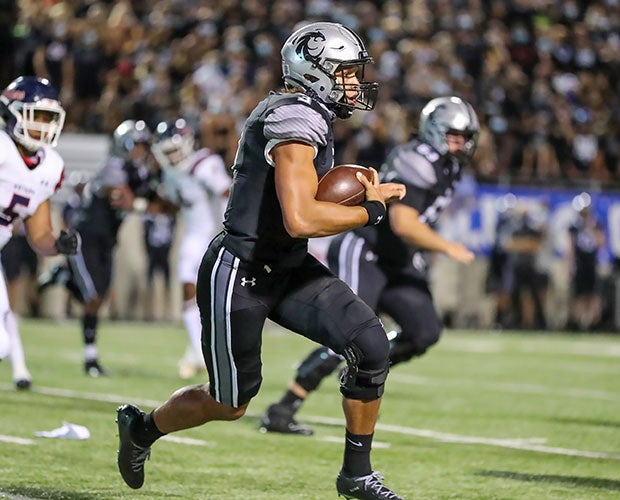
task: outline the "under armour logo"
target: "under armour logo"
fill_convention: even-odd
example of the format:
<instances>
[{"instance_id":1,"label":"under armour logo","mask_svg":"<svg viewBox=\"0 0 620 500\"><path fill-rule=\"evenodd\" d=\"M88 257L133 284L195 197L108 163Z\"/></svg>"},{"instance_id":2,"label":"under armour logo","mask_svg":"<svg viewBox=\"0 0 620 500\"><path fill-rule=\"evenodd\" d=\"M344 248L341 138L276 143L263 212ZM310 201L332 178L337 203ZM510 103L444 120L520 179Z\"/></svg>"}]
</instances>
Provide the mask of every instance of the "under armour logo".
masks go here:
<instances>
[{"instance_id":1,"label":"under armour logo","mask_svg":"<svg viewBox=\"0 0 620 500\"><path fill-rule=\"evenodd\" d=\"M255 286L256 282L256 278L254 277L250 279L245 279L247 278L243 277L241 279L241 285L245 287L246 285Z\"/></svg>"}]
</instances>

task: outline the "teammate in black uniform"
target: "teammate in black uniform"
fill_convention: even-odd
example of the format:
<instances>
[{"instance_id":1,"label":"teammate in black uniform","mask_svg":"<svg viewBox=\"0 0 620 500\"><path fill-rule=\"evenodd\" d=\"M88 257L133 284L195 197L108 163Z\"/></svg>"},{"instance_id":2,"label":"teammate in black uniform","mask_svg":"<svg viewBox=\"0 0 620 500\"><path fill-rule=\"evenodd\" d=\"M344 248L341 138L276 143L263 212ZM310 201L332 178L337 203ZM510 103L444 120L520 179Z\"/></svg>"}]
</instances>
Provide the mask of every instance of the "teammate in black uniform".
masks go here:
<instances>
[{"instance_id":1,"label":"teammate in black uniform","mask_svg":"<svg viewBox=\"0 0 620 500\"><path fill-rule=\"evenodd\" d=\"M127 485L140 489L144 480L144 462L150 454L150 446L159 436L216 420L236 420L242 416L261 385L261 341L263 325L267 318L345 356L349 368L341 386L346 424L346 441L343 467L337 479L337 492L347 498L400 499L383 484L380 476L370 468L370 451L374 428L388 370L388 339L375 313L341 281L307 252L307 238L330 235L379 222L385 214L385 202L404 197L404 185L392 183L380 184L376 172L372 183L362 178L367 200L361 206L349 207L314 200L319 177L333 166L333 142L332 119L350 117L354 109L373 109L378 84L363 81L363 69L372 61L357 34L338 23L312 23L292 34L282 47L283 71L287 90L271 94L256 106L246 122L233 167L234 177L224 223L225 230L214 239L204 256L197 282L197 299L203 320L202 345L210 382L182 388L149 415L132 405L121 406L117 411L120 442L118 467Z\"/></svg>"},{"instance_id":2,"label":"teammate in black uniform","mask_svg":"<svg viewBox=\"0 0 620 500\"><path fill-rule=\"evenodd\" d=\"M113 268L113 255L119 229L127 213L133 209L143 211L156 196L157 179L151 175L149 168L151 132L143 121L125 120L114 131L110 156L102 168L85 188L81 205L74 216L73 225L82 236L82 251L67 258L70 273L63 279L69 291L85 305L82 323L84 346L84 369L86 374L95 377L107 374L107 370L99 363L96 342L99 310L109 291ZM64 274L57 273L58 278Z\"/></svg>"},{"instance_id":3,"label":"teammate in black uniform","mask_svg":"<svg viewBox=\"0 0 620 500\"><path fill-rule=\"evenodd\" d=\"M361 228L337 237L331 242L328 252L328 266L346 283L375 311L388 314L402 330L390 333L390 362L394 365L425 353L427 349L438 341L442 328L441 320L435 310L428 284L424 251L439 252L468 265L475 255L461 244L448 241L432 229L441 211L452 199L455 183L460 179L462 166L473 155L479 130L478 120L472 107L458 97L441 97L430 101L421 112L418 137L394 149L380 171L382 180L402 182L407 186L407 195L400 201L389 206L386 223L373 227ZM279 402L271 404L261 419L261 430L307 435L313 432L309 426L300 424L295 420L294 415L310 392L314 391L323 379L335 371L344 358L325 346L311 352L299 366L296 376Z\"/></svg>"}]
</instances>

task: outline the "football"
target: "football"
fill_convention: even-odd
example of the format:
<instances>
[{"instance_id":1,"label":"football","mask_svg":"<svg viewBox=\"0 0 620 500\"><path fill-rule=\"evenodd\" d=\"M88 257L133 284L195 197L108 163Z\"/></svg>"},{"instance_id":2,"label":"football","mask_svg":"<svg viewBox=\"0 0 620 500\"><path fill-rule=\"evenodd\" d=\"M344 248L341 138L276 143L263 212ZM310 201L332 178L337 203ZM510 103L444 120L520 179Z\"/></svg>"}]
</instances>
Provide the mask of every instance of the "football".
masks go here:
<instances>
[{"instance_id":1,"label":"football","mask_svg":"<svg viewBox=\"0 0 620 500\"><path fill-rule=\"evenodd\" d=\"M350 164L343 164L332 168L319 179L316 200L330 202L348 206L353 206L361 204L365 199L365 190L363 185L356 177L357 172L361 172L368 180L372 181L373 175L371 170L362 166Z\"/></svg>"}]
</instances>

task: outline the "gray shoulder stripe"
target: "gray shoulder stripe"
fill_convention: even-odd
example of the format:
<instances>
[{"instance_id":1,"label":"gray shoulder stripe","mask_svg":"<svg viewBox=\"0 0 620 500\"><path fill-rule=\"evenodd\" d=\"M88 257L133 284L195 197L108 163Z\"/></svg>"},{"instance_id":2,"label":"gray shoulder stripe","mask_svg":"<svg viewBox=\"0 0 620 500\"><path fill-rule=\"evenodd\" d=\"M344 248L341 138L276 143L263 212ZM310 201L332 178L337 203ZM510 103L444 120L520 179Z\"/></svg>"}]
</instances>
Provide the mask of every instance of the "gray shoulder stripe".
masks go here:
<instances>
[{"instance_id":1,"label":"gray shoulder stripe","mask_svg":"<svg viewBox=\"0 0 620 500\"><path fill-rule=\"evenodd\" d=\"M396 172L397 176L407 183L423 189L427 189L433 186L437 181L436 174L432 164L425 158L412 149L401 149L396 151L392 158L390 169Z\"/></svg>"},{"instance_id":2,"label":"gray shoulder stripe","mask_svg":"<svg viewBox=\"0 0 620 500\"><path fill-rule=\"evenodd\" d=\"M266 117L264 127L264 135L268 140L275 139L286 139L284 140L297 139L321 146L326 146L327 142L328 126L324 118L320 113L305 105L301 104L291 104L278 107Z\"/></svg>"}]
</instances>

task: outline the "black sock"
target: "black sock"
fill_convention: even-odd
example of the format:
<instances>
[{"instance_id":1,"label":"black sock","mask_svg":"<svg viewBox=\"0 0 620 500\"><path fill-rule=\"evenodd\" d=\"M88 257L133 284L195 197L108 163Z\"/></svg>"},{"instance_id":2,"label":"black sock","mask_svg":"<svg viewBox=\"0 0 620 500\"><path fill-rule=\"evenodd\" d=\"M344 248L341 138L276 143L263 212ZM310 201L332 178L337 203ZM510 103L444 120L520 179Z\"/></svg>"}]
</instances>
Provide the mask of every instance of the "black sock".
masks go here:
<instances>
[{"instance_id":1,"label":"black sock","mask_svg":"<svg viewBox=\"0 0 620 500\"><path fill-rule=\"evenodd\" d=\"M92 344L96 342L98 320L98 316L94 315L85 314L82 319L83 337L84 343L85 345Z\"/></svg>"},{"instance_id":2,"label":"black sock","mask_svg":"<svg viewBox=\"0 0 620 500\"><path fill-rule=\"evenodd\" d=\"M279 404L290 407L295 413L303 403L304 399L300 397L290 390L287 390L279 402Z\"/></svg>"},{"instance_id":3,"label":"black sock","mask_svg":"<svg viewBox=\"0 0 620 500\"><path fill-rule=\"evenodd\" d=\"M367 435L360 435L352 434L347 429L346 434L343 467L343 471L347 476L354 477L369 475L372 471L370 461L370 453L372 445L373 434Z\"/></svg>"},{"instance_id":4,"label":"black sock","mask_svg":"<svg viewBox=\"0 0 620 500\"><path fill-rule=\"evenodd\" d=\"M138 421L132 429L132 437L136 445L145 447L149 446L165 434L158 429L153 418L153 412L145 414L142 421Z\"/></svg>"}]
</instances>

